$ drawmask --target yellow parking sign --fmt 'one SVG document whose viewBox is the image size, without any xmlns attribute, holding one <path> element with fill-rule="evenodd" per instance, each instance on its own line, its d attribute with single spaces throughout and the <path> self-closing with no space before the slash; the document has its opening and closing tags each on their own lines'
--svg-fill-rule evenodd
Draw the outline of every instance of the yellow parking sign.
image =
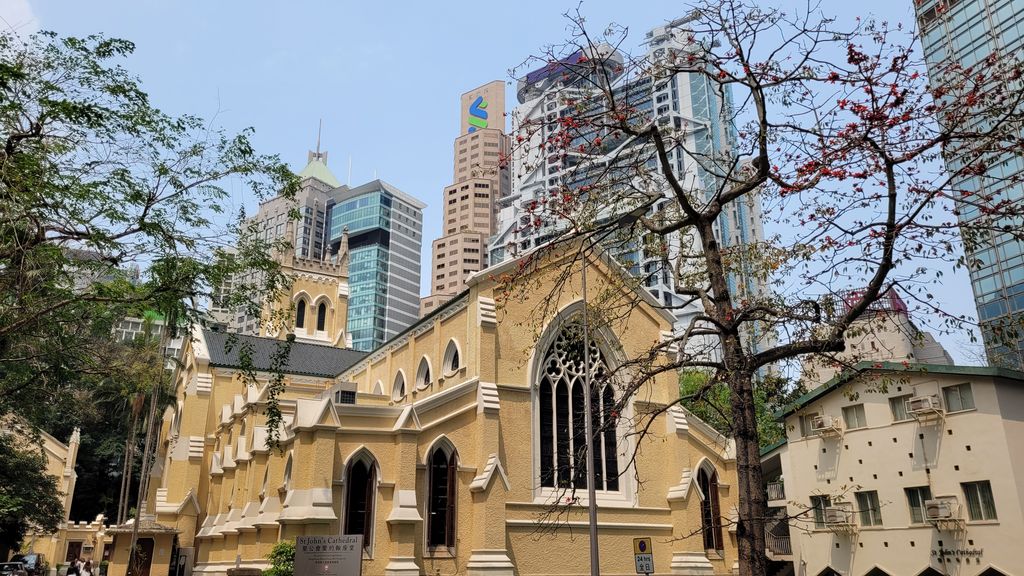
<svg viewBox="0 0 1024 576">
<path fill-rule="evenodd" d="M 654 570 L 652 541 L 650 537 L 636 538 L 633 540 L 636 574 L 652 574 Z"/>
</svg>

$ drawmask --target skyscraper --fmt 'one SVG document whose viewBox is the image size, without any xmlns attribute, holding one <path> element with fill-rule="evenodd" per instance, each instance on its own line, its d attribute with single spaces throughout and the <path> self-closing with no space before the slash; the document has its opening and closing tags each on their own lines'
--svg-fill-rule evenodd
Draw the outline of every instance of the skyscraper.
<svg viewBox="0 0 1024 576">
<path fill-rule="evenodd" d="M 493 81 L 461 95 L 460 135 L 455 139 L 454 150 L 453 183 L 445 188 L 442 196 L 443 218 L 443 236 L 432 242 L 431 295 L 422 299 L 420 313 L 426 314 L 461 291 L 468 276 L 488 266 L 487 241 L 494 232 L 497 216 L 495 209 L 495 200 L 509 195 L 511 186 L 509 171 L 502 167 L 502 158 L 507 158 L 510 146 L 508 137 L 504 132 L 505 118 L 504 85 L 503 81 Z"/>
<path fill-rule="evenodd" d="M 347 327 L 354 350 L 370 351 L 418 320 L 423 211 L 425 204 L 386 182 L 374 180 L 354 188 L 344 185 L 330 191 L 328 203 L 328 250 L 331 255 L 337 253 L 344 236 L 348 234 L 349 266 L 349 291 Z"/>
<path fill-rule="evenodd" d="M 568 116 L 593 117 L 601 115 L 606 101 L 592 96 L 593 80 L 585 70 L 595 62 L 602 62 L 616 100 L 648 117 L 684 144 L 669 151 L 669 161 L 678 180 L 712 195 L 716 188 L 716 178 L 687 151 L 699 154 L 705 162 L 713 158 L 733 160 L 736 135 L 732 121 L 730 96 L 704 75 L 680 73 L 654 79 L 651 74 L 626 75 L 623 56 L 610 46 L 602 45 L 573 53 L 560 62 L 532 71 L 519 81 L 517 94 L 520 105 L 514 110 L 512 136 L 517 143 L 512 152 L 513 189 L 511 194 L 498 200 L 499 224 L 489 248 L 493 264 L 544 244 L 564 231 L 564 220 L 528 209 L 546 202 L 564 186 L 573 191 L 600 182 L 602 196 L 627 198 L 630 190 L 662 186 L 665 198 L 652 207 L 657 211 L 673 204 L 669 188 L 654 177 L 660 169 L 651 144 L 640 140 L 625 141 L 606 129 L 600 151 L 576 152 L 585 138 L 570 132 L 571 144 L 555 148 L 549 143 L 558 139 L 562 120 Z M 608 247 L 632 275 L 643 279 L 649 292 L 683 321 L 699 311 L 699 303 L 683 306 L 673 287 L 674 262 L 682 252 L 695 253 L 699 250 L 688 237 L 673 233 L 668 239 L 669 251 L 653 250 L 646 238 L 616 238 Z M 760 204 L 754 194 L 749 201 L 733 202 L 717 221 L 720 241 L 726 246 L 753 243 L 763 238 Z M 655 65 L 694 48 L 684 18 L 650 30 L 645 36 L 646 58 Z M 762 289 L 754 277 L 735 275 L 730 279 L 734 293 L 740 297 Z M 625 200 L 619 206 L 610 200 L 602 202 L 602 209 L 630 211 Z M 614 218 L 620 214 L 602 214 L 603 218 Z"/>
<path fill-rule="evenodd" d="M 309 151 L 306 166 L 297 174 L 300 181 L 294 202 L 279 196 L 261 203 L 258 212 L 252 219 L 258 224 L 265 239 L 269 240 L 284 237 L 290 229 L 293 233 L 288 239 L 292 244 L 296 259 L 320 260 L 325 257 L 326 215 L 329 192 L 341 184 L 327 167 L 327 152 L 321 152 L 318 145 L 317 151 Z M 258 318 L 241 312 L 232 313 L 228 323 L 230 331 L 254 336 L 259 334 Z M 300 211 L 301 222 L 289 222 L 289 211 L 294 207 Z M 214 303 L 215 314 L 223 315 L 223 307 Z M 221 293 L 231 288 L 225 285 L 216 290 Z M 232 283 L 240 279 L 230 279 Z"/>
<path fill-rule="evenodd" d="M 287 236 L 294 248 L 294 261 L 327 264 L 337 260 L 339 252 L 344 253 L 343 243 L 348 242 L 348 310 L 345 333 L 354 349 L 368 351 L 402 331 L 418 319 L 423 203 L 386 182 L 377 180 L 355 187 L 341 184 L 327 166 L 327 153 L 318 151 L 309 153 L 307 165 L 299 172 L 300 186 L 294 203 L 280 196 L 264 202 L 254 218 L 266 240 Z M 236 311 L 229 320 L 229 331 L 259 336 L 258 318 Z M 302 220 L 289 221 L 289 210 L 298 207 Z"/>
<path fill-rule="evenodd" d="M 943 70 L 953 63 L 966 68 L 977 65 L 990 55 L 1020 55 L 1024 49 L 1024 3 L 1017 0 L 973 0 L 969 2 L 952 2 L 944 0 L 917 0 L 915 6 L 930 83 L 935 87 L 943 84 Z M 1024 315 L 1024 245 L 1010 232 L 993 232 L 975 237 L 975 246 L 968 246 L 970 259 L 978 265 L 969 268 L 983 338 L 990 364 L 1024 369 L 1024 331 L 1020 328 Z M 1008 155 L 989 163 L 990 170 L 985 174 L 953 183 L 955 188 L 970 192 L 974 197 L 991 195 L 1014 202 L 1024 201 L 1024 189 L 1019 180 L 1024 171 L 1024 157 Z M 962 205 L 958 215 L 962 224 L 974 223 L 987 217 L 976 206 Z M 946 157 L 947 167 L 956 168 L 958 157 Z"/>
</svg>

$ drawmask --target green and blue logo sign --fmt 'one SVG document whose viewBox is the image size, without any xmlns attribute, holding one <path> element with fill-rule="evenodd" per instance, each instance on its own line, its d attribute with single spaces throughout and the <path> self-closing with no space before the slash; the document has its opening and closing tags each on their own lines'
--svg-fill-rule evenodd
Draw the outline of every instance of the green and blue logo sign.
<svg viewBox="0 0 1024 576">
<path fill-rule="evenodd" d="M 478 96 L 469 107 L 469 115 L 468 122 L 470 125 L 467 132 L 471 133 L 480 128 L 487 128 L 488 124 L 487 120 L 488 116 L 486 109 L 487 103 L 482 96 Z"/>
</svg>

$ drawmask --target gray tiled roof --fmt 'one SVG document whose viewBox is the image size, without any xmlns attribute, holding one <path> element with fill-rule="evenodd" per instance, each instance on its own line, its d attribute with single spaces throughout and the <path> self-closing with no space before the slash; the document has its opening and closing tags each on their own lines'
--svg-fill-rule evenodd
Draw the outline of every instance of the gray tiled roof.
<svg viewBox="0 0 1024 576">
<path fill-rule="evenodd" d="M 322 345 L 293 342 L 288 360 L 282 371 L 288 374 L 314 376 L 334 378 L 366 356 L 365 352 Z M 244 346 L 251 346 L 252 365 L 258 371 L 271 371 L 272 359 L 282 341 L 274 338 L 239 335 L 233 335 L 235 339 L 228 351 L 229 334 L 210 330 L 202 330 L 210 355 L 210 367 L 241 368 L 239 350 Z"/>
</svg>

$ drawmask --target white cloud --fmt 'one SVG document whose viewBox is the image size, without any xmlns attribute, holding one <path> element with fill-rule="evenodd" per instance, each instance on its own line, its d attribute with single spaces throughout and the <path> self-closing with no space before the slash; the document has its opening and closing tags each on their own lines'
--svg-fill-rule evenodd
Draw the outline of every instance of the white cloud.
<svg viewBox="0 0 1024 576">
<path fill-rule="evenodd" d="M 19 34 L 26 36 L 39 30 L 39 22 L 29 3 L 29 0 L 3 0 L 0 4 L 0 25 L 6 30 L 13 30 Z"/>
</svg>

